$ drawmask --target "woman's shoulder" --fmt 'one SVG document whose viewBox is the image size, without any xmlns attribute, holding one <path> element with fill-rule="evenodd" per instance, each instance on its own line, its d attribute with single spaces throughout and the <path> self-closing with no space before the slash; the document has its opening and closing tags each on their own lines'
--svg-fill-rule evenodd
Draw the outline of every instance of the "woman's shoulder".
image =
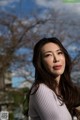
<svg viewBox="0 0 80 120">
<path fill-rule="evenodd" d="M 41 91 L 45 90 L 50 91 L 52 91 L 46 84 L 42 83 L 40 84 L 39 85 L 39 90 Z"/>
<path fill-rule="evenodd" d="M 55 97 L 56 95 L 54 91 L 49 88 L 46 84 L 42 83 L 40 83 L 37 88 L 36 84 L 32 89 L 31 93 L 33 94 L 31 95 L 38 96 L 45 96 L 50 95 Z"/>
<path fill-rule="evenodd" d="M 51 99 L 55 101 L 57 100 L 57 97 L 54 91 L 52 90 L 46 85 L 42 83 L 40 84 L 39 85 L 39 86 L 36 92 L 34 92 L 36 93 L 32 95 L 34 96 L 32 96 L 34 100 L 36 100 L 41 101 L 39 100 L 43 101 L 47 99 L 50 100 L 51 100 Z"/>
<path fill-rule="evenodd" d="M 46 84 L 42 83 L 40 83 L 39 86 L 39 88 L 45 88 L 49 89 L 49 88 Z"/>
<path fill-rule="evenodd" d="M 33 86 L 32 91 L 31 89 L 31 93 L 40 93 L 41 91 L 41 93 L 46 92 L 51 92 L 52 91 L 46 84 L 42 83 L 41 83 L 37 86 L 38 85 Z M 35 92 L 35 91 L 36 91 L 37 92 Z"/>
<path fill-rule="evenodd" d="M 42 93 L 40 94 L 49 94 L 49 93 L 53 94 L 55 92 L 51 90 L 46 84 L 42 83 L 38 85 L 40 86 L 39 87 L 36 93 L 38 94 Z"/>
</svg>

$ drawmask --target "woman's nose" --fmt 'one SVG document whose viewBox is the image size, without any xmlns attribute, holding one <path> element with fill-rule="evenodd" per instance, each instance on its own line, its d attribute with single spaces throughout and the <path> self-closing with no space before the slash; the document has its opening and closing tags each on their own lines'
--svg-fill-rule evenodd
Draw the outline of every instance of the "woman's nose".
<svg viewBox="0 0 80 120">
<path fill-rule="evenodd" d="M 53 61 L 55 62 L 59 62 L 59 57 L 56 55 L 54 55 L 54 57 Z"/>
</svg>

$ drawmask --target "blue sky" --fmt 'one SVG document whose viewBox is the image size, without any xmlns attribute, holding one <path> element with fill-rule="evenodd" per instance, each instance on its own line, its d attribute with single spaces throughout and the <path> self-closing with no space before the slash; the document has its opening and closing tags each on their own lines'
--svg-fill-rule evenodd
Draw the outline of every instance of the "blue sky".
<svg viewBox="0 0 80 120">
<path fill-rule="evenodd" d="M 12 86 L 14 87 L 18 87 L 25 79 L 22 78 L 24 77 L 13 77 L 12 80 Z"/>
<path fill-rule="evenodd" d="M 20 15 L 22 12 L 22 16 L 24 12 L 24 15 L 30 15 L 31 13 L 36 11 L 36 9 L 38 13 L 39 12 L 47 8 L 50 9 L 50 8 L 54 8 L 58 10 L 59 8 L 59 10 L 63 10 L 64 8 L 64 12 L 66 10 L 71 12 L 76 13 L 80 15 L 80 2 L 74 3 L 73 2 L 69 3 L 65 3 L 64 0 L 0 0 L 0 11 L 2 8 L 2 10 L 10 12 L 15 13 L 18 15 Z"/>
<path fill-rule="evenodd" d="M 4 1 L 0 0 L 0 10 L 6 11 L 7 9 L 7 11 L 17 15 L 21 17 L 28 16 L 29 16 L 34 12 L 37 10 L 38 12 L 43 8 L 37 4 L 36 5 L 36 0 L 2 0 Z"/>
<path fill-rule="evenodd" d="M 29 73 L 32 71 L 33 71 L 34 67 L 33 69 L 33 66 L 27 64 L 25 65 L 26 69 L 28 69 L 28 71 L 26 70 L 25 72 L 25 68 L 22 67 L 22 68 L 17 69 L 17 71 L 14 71 L 12 77 L 12 85 L 13 87 L 17 87 L 22 84 L 25 80 L 25 77 L 24 77 L 26 74 L 26 78 L 32 80 L 32 76 L 34 76 L 34 74 L 33 73 L 35 72 Z M 24 54 L 25 56 L 25 53 L 27 57 L 28 55 L 28 57 L 24 59 L 27 59 L 29 61 L 33 60 L 32 59 L 31 55 L 32 51 L 30 48 L 20 48 L 20 49 L 16 51 L 16 55 L 23 55 Z"/>
</svg>

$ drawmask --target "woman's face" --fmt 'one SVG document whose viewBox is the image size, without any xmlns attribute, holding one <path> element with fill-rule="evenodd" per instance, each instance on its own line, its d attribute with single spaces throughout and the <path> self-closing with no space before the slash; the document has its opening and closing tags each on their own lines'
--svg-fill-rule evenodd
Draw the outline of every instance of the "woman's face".
<svg viewBox="0 0 80 120">
<path fill-rule="evenodd" d="M 64 54 L 58 45 L 54 43 L 50 42 L 51 43 L 47 43 L 42 47 L 41 51 L 42 57 L 42 62 L 46 70 L 50 73 L 57 77 L 57 76 L 61 76 L 63 74 L 65 67 L 65 58 Z"/>
</svg>

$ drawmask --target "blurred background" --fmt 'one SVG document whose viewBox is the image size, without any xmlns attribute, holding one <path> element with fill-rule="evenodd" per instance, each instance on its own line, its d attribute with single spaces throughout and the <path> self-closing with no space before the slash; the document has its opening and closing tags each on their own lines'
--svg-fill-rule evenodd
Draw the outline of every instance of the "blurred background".
<svg viewBox="0 0 80 120">
<path fill-rule="evenodd" d="M 71 75 L 72 79 L 75 84 L 80 85 L 80 1 L 78 0 L 0 0 L 0 109 L 2 110 L 3 108 L 8 110 L 10 114 L 9 119 L 10 120 L 24 120 L 25 118 L 22 111 L 24 110 L 23 105 L 24 99 L 28 90 L 29 90 L 31 86 L 34 81 L 34 68 L 32 64 L 32 60 L 33 48 L 36 42 L 42 38 L 45 37 L 56 37 L 60 39 L 62 43 L 68 51 L 71 56 L 72 61 L 73 63 L 73 67 Z"/>
</svg>

